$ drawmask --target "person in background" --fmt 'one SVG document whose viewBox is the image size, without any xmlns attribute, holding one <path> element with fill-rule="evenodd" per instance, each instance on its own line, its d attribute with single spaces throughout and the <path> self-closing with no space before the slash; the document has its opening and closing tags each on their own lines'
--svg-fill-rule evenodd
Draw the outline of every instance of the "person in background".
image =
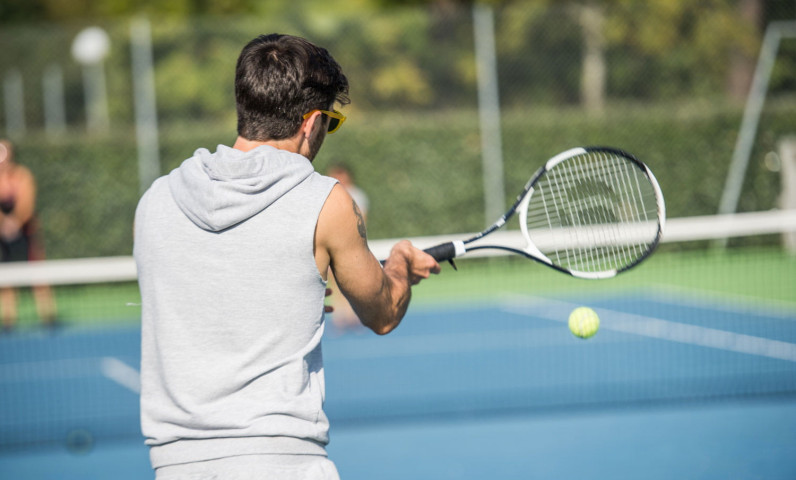
<svg viewBox="0 0 796 480">
<path fill-rule="evenodd" d="M 315 172 L 312 163 L 327 136 L 338 129 L 346 118 L 333 107 L 348 103 L 348 80 L 328 51 L 300 37 L 276 34 L 257 37 L 242 49 L 234 74 L 239 133 L 232 146 L 219 145 L 214 152 L 201 148 L 169 174 L 156 180 L 140 200 L 135 215 L 134 253 L 142 299 L 141 420 L 156 478 L 287 479 L 338 480 L 336 465 L 327 458 L 329 421 L 324 411 L 325 385 L 322 351 L 327 274 L 331 268 L 338 285 L 364 324 L 379 336 L 393 331 L 403 319 L 411 299 L 411 287 L 441 268 L 434 259 L 405 240 L 395 244 L 383 267 L 369 249 L 363 217 L 350 195 L 336 180 Z"/>
<path fill-rule="evenodd" d="M 44 249 L 37 233 L 37 223 L 35 215 L 36 187 L 34 176 L 28 168 L 15 162 L 13 145 L 7 140 L 0 140 L 0 263 L 44 260 Z M 3 331 L 9 331 L 14 328 L 18 319 L 17 290 L 11 287 L 2 287 L 0 291 L 0 313 Z M 55 326 L 55 303 L 49 286 L 39 285 L 32 288 L 39 318 L 45 326 Z"/>
<path fill-rule="evenodd" d="M 361 331 L 362 325 L 359 319 L 350 304 L 336 287 L 333 275 L 329 275 L 329 285 L 332 292 L 330 302 L 333 307 L 332 321 L 338 333 L 344 333 L 347 331 Z M 351 196 L 353 200 L 359 208 L 364 223 L 366 224 L 367 220 L 369 201 L 367 194 L 360 188 L 356 185 L 352 171 L 345 163 L 335 163 L 327 168 L 327 175 L 337 180 Z"/>
<path fill-rule="evenodd" d="M 355 182 L 354 176 L 350 168 L 345 163 L 335 163 L 328 167 L 327 171 L 327 175 L 337 180 L 346 190 L 351 196 L 358 206 L 365 221 L 367 224 L 367 219 L 369 204 L 369 200 L 367 195 Z"/>
</svg>

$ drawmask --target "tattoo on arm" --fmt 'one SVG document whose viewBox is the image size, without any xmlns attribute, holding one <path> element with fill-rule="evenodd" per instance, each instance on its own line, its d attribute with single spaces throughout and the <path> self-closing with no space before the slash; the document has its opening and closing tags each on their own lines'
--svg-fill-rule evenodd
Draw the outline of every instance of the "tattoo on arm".
<svg viewBox="0 0 796 480">
<path fill-rule="evenodd" d="M 366 240 L 367 236 L 364 218 L 363 217 L 355 201 L 352 201 L 354 212 L 357 217 L 357 226 L 358 232 L 362 239 Z"/>
</svg>

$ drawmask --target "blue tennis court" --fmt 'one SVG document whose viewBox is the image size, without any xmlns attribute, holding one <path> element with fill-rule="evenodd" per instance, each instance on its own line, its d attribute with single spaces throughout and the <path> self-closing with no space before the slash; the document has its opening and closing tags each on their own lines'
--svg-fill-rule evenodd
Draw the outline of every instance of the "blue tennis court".
<svg viewBox="0 0 796 480">
<path fill-rule="evenodd" d="M 384 338 L 366 333 L 337 334 L 330 328 L 325 344 L 327 408 L 332 424 L 330 452 L 344 479 L 390 478 L 747 478 L 788 479 L 796 477 L 796 311 L 792 305 L 761 305 L 739 299 L 704 299 L 683 292 L 649 289 L 614 297 L 602 295 L 575 304 L 566 298 L 511 296 L 483 303 L 465 302 L 460 305 L 414 305 L 399 329 Z M 65 330 L 50 335 L 30 332 L 0 338 L 0 470 L 6 478 L 146 478 L 152 475 L 138 427 L 137 370 L 140 357 L 137 326 Z M 577 339 L 566 329 L 567 314 L 578 304 L 586 304 L 601 314 L 601 331 L 589 341 Z"/>
</svg>

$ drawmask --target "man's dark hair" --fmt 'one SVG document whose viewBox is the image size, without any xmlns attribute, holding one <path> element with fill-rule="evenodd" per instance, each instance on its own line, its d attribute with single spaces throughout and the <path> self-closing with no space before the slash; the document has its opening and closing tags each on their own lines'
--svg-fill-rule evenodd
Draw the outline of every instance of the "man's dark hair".
<svg viewBox="0 0 796 480">
<path fill-rule="evenodd" d="M 336 102 L 342 105 L 349 103 L 348 94 L 348 82 L 340 66 L 326 49 L 319 47 L 300 37 L 276 34 L 258 36 L 244 47 L 238 59 L 236 70 L 235 89 L 238 120 L 238 134 L 245 139 L 255 141 L 278 140 L 291 137 L 297 132 L 303 120 L 303 115 L 315 109 L 331 109 Z"/>
</svg>

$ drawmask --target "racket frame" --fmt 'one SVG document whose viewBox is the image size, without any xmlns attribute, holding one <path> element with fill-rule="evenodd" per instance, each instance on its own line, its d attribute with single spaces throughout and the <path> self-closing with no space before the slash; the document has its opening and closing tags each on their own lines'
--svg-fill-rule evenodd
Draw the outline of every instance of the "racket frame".
<svg viewBox="0 0 796 480">
<path fill-rule="evenodd" d="M 451 260 L 473 250 L 484 249 L 494 249 L 506 251 L 520 255 L 572 276 L 587 279 L 601 279 L 610 278 L 637 265 L 649 256 L 657 247 L 663 235 L 666 215 L 664 198 L 656 178 L 648 166 L 629 153 L 612 147 L 591 146 L 573 148 L 560 153 L 551 158 L 533 174 L 511 207 L 493 224 L 483 231 L 467 239 L 445 243 L 423 250 L 439 261 Z M 541 177 L 559 163 L 578 155 L 592 153 L 598 151 L 618 155 L 633 162 L 648 178 L 653 188 L 656 201 L 658 222 L 656 236 L 643 254 L 627 265 L 620 268 L 594 272 L 589 272 L 570 269 L 557 265 L 538 248 L 532 240 L 527 228 L 527 209 L 536 184 Z M 520 230 L 527 244 L 522 250 L 505 245 L 470 245 L 505 225 L 510 218 L 519 211 Z"/>
</svg>

